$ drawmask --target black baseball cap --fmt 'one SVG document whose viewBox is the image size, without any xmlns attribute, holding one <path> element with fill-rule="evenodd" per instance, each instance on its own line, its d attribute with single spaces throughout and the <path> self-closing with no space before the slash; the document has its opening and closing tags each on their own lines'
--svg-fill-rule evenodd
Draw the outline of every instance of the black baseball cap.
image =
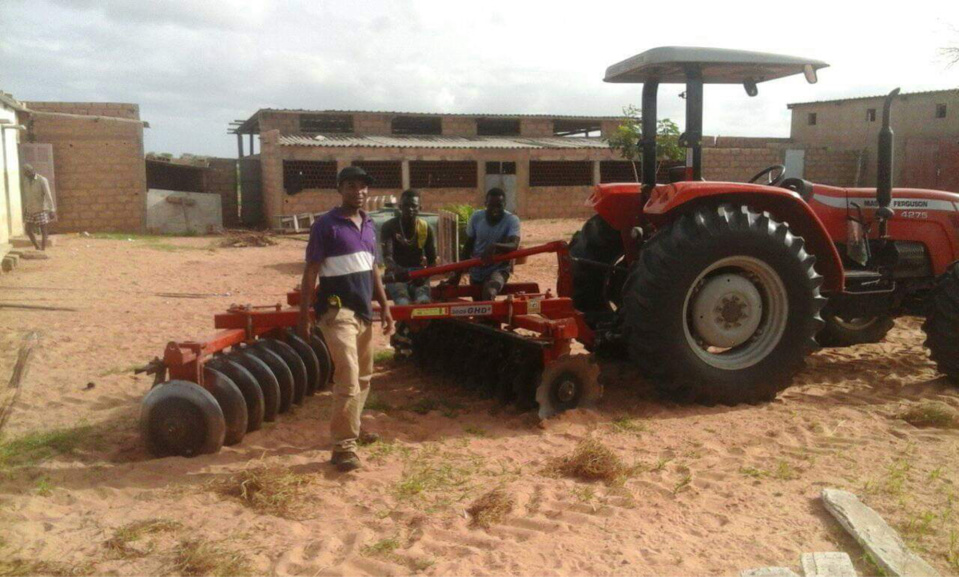
<svg viewBox="0 0 959 577">
<path fill-rule="evenodd" d="M 355 179 L 363 181 L 366 185 L 373 185 L 376 180 L 360 167 L 356 166 L 347 166 L 338 173 L 337 180 L 337 188 L 345 181 L 351 179 Z"/>
</svg>

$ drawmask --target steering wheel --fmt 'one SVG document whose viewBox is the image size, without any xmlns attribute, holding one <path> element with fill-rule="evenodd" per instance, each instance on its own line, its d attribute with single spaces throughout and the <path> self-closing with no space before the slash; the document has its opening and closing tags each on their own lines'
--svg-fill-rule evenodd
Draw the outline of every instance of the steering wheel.
<svg viewBox="0 0 959 577">
<path fill-rule="evenodd" d="M 761 179 L 763 176 L 767 176 L 767 186 L 776 186 L 783 181 L 785 173 L 785 166 L 782 164 L 778 164 L 767 167 L 752 177 L 748 182 L 750 183 L 754 183 Z"/>
</svg>

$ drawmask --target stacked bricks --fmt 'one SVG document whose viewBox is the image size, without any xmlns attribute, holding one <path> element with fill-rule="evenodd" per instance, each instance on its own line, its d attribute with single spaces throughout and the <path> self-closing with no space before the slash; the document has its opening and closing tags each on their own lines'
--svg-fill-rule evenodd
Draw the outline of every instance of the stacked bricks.
<svg viewBox="0 0 959 577">
<path fill-rule="evenodd" d="M 205 179 L 205 192 L 216 194 L 220 195 L 222 204 L 223 226 L 227 228 L 239 227 L 237 177 L 237 161 L 233 159 L 219 158 L 209 158 L 209 168 L 206 172 Z"/>
<path fill-rule="evenodd" d="M 804 179 L 816 183 L 844 187 L 858 186 L 857 177 L 862 177 L 859 173 L 861 156 L 860 151 L 850 150 L 837 150 L 825 148 L 811 148 L 806 150 Z"/>
<path fill-rule="evenodd" d="M 476 136 L 477 130 L 475 118 L 454 116 L 445 116 L 441 118 L 442 124 L 442 134 L 449 136 Z"/>
<path fill-rule="evenodd" d="M 139 120 L 139 105 L 129 103 L 108 103 L 96 102 L 92 103 L 74 102 L 24 102 L 25 106 L 32 111 L 43 112 L 51 112 L 89 116 L 99 116 Z"/>
<path fill-rule="evenodd" d="M 54 226 L 55 232 L 100 231 L 142 231 L 145 220 L 146 175 L 143 148 L 143 124 L 137 121 L 124 119 L 131 114 L 137 115 L 137 105 L 108 104 L 104 105 L 73 105 L 63 106 L 58 103 L 31 103 L 31 107 L 57 108 L 68 114 L 31 114 L 28 139 L 35 142 L 52 144 L 57 187 L 57 222 Z M 98 116 L 72 116 L 87 108 Z M 114 118 L 103 118 L 102 111 L 115 111 Z"/>
<path fill-rule="evenodd" d="M 520 135 L 524 137 L 540 137 L 545 136 L 550 137 L 554 135 L 553 129 L 554 129 L 552 118 L 522 118 L 520 121 Z"/>
</svg>

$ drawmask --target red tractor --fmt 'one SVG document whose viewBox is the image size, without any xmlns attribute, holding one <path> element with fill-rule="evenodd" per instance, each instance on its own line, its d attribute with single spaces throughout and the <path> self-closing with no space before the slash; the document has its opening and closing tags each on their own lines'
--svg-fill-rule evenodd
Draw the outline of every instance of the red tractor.
<svg viewBox="0 0 959 577">
<path fill-rule="evenodd" d="M 746 183 L 710 182 L 702 180 L 702 129 L 704 84 L 743 84 L 749 96 L 756 96 L 758 83 L 802 72 L 811 84 L 824 62 L 800 58 L 732 50 L 669 47 L 650 50 L 607 68 L 606 82 L 642 84 L 642 183 L 599 185 L 590 200 L 597 212 L 572 239 L 570 253 L 573 258 L 573 301 L 595 333 L 591 349 L 625 353 L 664 391 L 684 400 L 709 404 L 753 403 L 769 400 L 788 385 L 808 354 L 818 347 L 879 341 L 899 315 L 923 315 L 928 348 L 940 371 L 956 382 L 959 376 L 959 194 L 937 191 L 892 188 L 893 152 L 890 107 L 897 88 L 886 99 L 879 139 L 877 189 L 832 187 L 785 176 L 784 165 L 769 166 Z M 686 84 L 686 164 L 671 184 L 656 182 L 656 112 L 658 87 L 668 83 Z"/>
</svg>

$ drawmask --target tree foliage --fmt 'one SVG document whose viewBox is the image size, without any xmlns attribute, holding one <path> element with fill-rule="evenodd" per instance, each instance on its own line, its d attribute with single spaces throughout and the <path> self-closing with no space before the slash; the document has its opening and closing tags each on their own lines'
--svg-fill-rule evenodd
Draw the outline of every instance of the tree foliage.
<svg viewBox="0 0 959 577">
<path fill-rule="evenodd" d="M 635 162 L 642 159 L 642 119 L 640 109 L 632 105 L 627 105 L 623 110 L 624 121 L 617 127 L 615 132 L 606 139 L 611 148 L 618 151 L 622 158 Z M 656 155 L 658 163 L 667 160 L 679 160 L 684 157 L 685 151 L 679 144 L 680 131 L 676 123 L 666 117 L 657 121 L 657 138 Z"/>
</svg>

